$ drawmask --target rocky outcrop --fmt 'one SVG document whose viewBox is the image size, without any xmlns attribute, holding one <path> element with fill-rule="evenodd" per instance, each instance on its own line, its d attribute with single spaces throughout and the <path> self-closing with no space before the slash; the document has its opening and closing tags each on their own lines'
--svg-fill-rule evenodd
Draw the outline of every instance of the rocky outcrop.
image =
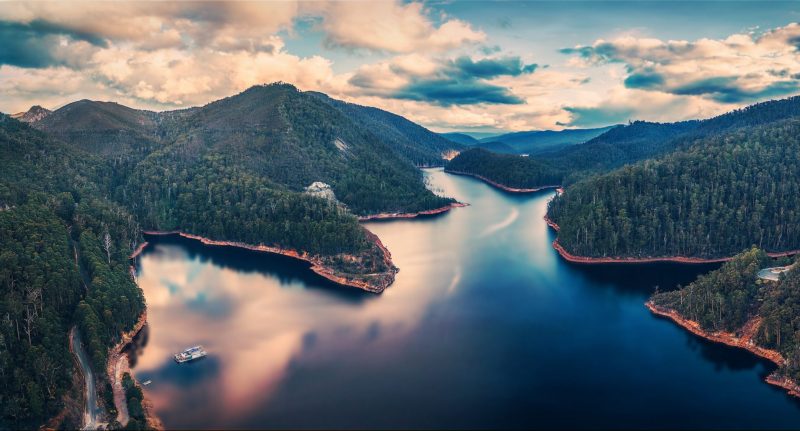
<svg viewBox="0 0 800 431">
<path fill-rule="evenodd" d="M 12 114 L 11 117 L 20 121 L 28 123 L 31 123 L 39 121 L 49 115 L 52 111 L 46 109 L 38 105 L 33 105 L 28 111 Z"/>
</svg>

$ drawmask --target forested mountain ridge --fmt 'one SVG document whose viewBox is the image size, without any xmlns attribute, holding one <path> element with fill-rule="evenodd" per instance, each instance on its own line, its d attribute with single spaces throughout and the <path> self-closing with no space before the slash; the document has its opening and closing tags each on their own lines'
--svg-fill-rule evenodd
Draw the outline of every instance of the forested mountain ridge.
<svg viewBox="0 0 800 431">
<path fill-rule="evenodd" d="M 800 96 L 765 102 L 756 104 L 705 120 L 694 120 L 671 123 L 658 123 L 637 121 L 624 125 L 614 127 L 602 134 L 584 143 L 565 147 L 554 151 L 546 151 L 533 156 L 545 165 L 555 168 L 565 173 L 561 184 L 566 186 L 592 175 L 605 173 L 625 165 L 660 156 L 689 147 L 702 138 L 800 116 Z M 541 172 L 534 175 L 544 175 L 548 172 Z"/>
<path fill-rule="evenodd" d="M 781 275 L 777 282 L 764 281 L 757 278 L 756 273 L 764 267 L 789 264 L 788 259 L 776 263 L 762 250 L 754 247 L 739 254 L 720 268 L 700 277 L 689 285 L 674 291 L 655 293 L 650 302 L 659 310 L 674 311 L 682 318 L 698 323 L 702 329 L 708 333 L 724 332 L 734 334 L 739 338 L 751 338 L 753 346 L 777 351 L 785 361 L 777 371 L 778 377 L 788 377 L 797 383 L 800 379 L 800 325 L 797 320 L 800 310 L 800 266 L 796 265 L 790 270 Z"/>
<path fill-rule="evenodd" d="M 560 226 L 559 243 L 571 254 L 592 257 L 631 257 L 635 258 L 679 256 L 702 258 L 717 258 L 730 256 L 753 244 L 769 252 L 780 252 L 800 249 L 800 161 L 797 156 L 800 152 L 800 119 L 790 119 L 695 140 L 685 149 L 660 158 L 643 162 L 574 184 L 550 204 L 548 217 Z"/>
<path fill-rule="evenodd" d="M 526 154 L 533 155 L 555 151 L 569 146 L 583 143 L 603 134 L 616 126 L 608 126 L 608 127 L 585 129 L 566 129 L 558 131 L 554 130 L 530 131 L 514 132 L 481 139 L 480 143 L 495 142 L 501 142 L 510 146 L 519 154 Z"/>
<path fill-rule="evenodd" d="M 388 145 L 390 149 L 402 157 L 410 161 L 417 166 L 443 166 L 446 157 L 463 149 L 463 145 L 453 142 L 399 115 L 373 107 L 359 105 L 334 99 L 322 93 L 314 92 L 306 92 L 315 96 L 339 110 L 355 123 L 366 128 L 373 134 Z"/>
<path fill-rule="evenodd" d="M 297 193 L 316 180 L 332 185 L 338 198 L 356 214 L 365 215 L 383 212 L 414 212 L 442 207 L 452 201 L 435 196 L 424 187 L 421 173 L 402 155 L 396 154 L 392 147 L 396 139 L 422 150 L 434 144 L 414 140 L 416 136 L 433 137 L 435 144 L 451 152 L 455 146 L 437 135 L 398 116 L 382 111 L 322 98 L 319 94 L 301 92 L 291 85 L 279 83 L 252 87 L 239 94 L 216 101 L 202 107 L 158 113 L 131 109 L 115 103 L 79 101 L 58 110 L 33 125 L 58 138 L 112 161 L 121 178 L 135 173 L 139 163 L 167 163 L 185 165 L 216 155 L 224 156 L 226 161 Z M 385 133 L 380 138 L 362 121 L 352 120 L 343 110 L 342 105 L 349 110 L 369 112 L 394 121 L 394 128 L 385 125 L 374 128 Z M 429 152 L 439 159 L 443 156 L 440 152 Z"/>
</svg>

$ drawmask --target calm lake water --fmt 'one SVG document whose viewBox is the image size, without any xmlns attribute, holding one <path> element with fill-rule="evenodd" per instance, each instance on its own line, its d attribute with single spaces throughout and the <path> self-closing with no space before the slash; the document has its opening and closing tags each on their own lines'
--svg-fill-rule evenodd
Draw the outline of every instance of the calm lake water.
<svg viewBox="0 0 800 431">
<path fill-rule="evenodd" d="M 337 287 L 308 271 L 305 264 L 284 257 L 207 246 L 177 238 L 154 238 L 138 262 L 138 277 L 148 303 L 149 339 L 134 369 L 140 381 L 153 380 L 144 389 L 167 428 L 435 428 L 619 428 L 799 428 L 800 403 L 762 381 L 773 366 L 742 351 L 702 341 L 668 321 L 652 316 L 643 304 L 656 285 L 669 290 L 715 267 L 674 264 L 583 266 L 566 263 L 550 248 L 554 235 L 541 220 L 552 192 L 521 196 L 503 193 L 471 178 L 448 175 L 437 169 L 425 173 L 437 191 L 471 204 L 438 217 L 365 224 L 388 246 L 400 271 L 394 284 L 380 296 Z M 190 364 L 176 365 L 171 354 L 197 344 L 205 345 L 210 357 Z"/>
</svg>

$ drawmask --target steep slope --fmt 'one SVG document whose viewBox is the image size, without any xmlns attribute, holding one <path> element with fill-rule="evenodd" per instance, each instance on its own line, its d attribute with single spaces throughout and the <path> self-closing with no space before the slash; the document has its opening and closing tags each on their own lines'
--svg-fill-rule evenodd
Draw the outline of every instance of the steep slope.
<svg viewBox="0 0 800 431">
<path fill-rule="evenodd" d="M 797 155 L 800 150 L 800 119 L 791 119 L 704 138 L 696 141 L 685 149 L 656 160 L 650 160 L 575 184 L 551 202 L 548 215 L 560 227 L 559 242 L 567 252 L 577 255 L 593 257 L 650 257 L 683 256 L 709 259 L 730 256 L 753 244 L 770 252 L 782 252 L 800 249 L 800 163 Z"/>
<path fill-rule="evenodd" d="M 610 130 L 613 126 L 589 129 L 567 129 L 559 131 L 529 131 L 509 133 L 479 140 L 482 142 L 501 142 L 514 148 L 517 153 L 533 155 L 555 150 L 568 146 L 586 142 Z"/>
<path fill-rule="evenodd" d="M 450 158 L 452 153 L 462 150 L 464 146 L 447 139 L 421 126 L 393 113 L 376 108 L 349 103 L 333 99 L 321 93 L 307 92 L 324 101 L 340 111 L 353 122 L 367 129 L 379 139 L 387 144 L 394 152 L 418 166 L 443 166 L 445 158 Z"/>
</svg>

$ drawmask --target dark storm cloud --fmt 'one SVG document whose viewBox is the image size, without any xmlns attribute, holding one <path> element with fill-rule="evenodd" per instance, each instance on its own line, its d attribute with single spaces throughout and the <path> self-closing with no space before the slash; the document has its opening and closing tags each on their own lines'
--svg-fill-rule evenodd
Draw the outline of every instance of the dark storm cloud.
<svg viewBox="0 0 800 431">
<path fill-rule="evenodd" d="M 757 90 L 750 90 L 739 86 L 736 77 L 715 77 L 697 81 L 669 90 L 669 92 L 679 95 L 703 95 L 708 96 L 717 101 L 724 103 L 735 103 L 753 101 L 766 98 L 777 97 L 787 95 L 796 92 L 800 89 L 800 82 L 795 80 L 777 81 Z"/>
<path fill-rule="evenodd" d="M 634 73 L 630 75 L 625 79 L 624 84 L 626 88 L 637 89 L 650 89 L 657 88 L 663 85 L 665 81 L 663 76 L 657 73 L 649 72 L 642 73 Z"/>
<path fill-rule="evenodd" d="M 487 103 L 492 104 L 522 104 L 523 100 L 509 92 L 506 88 L 474 80 L 465 80 L 465 81 L 443 79 L 439 80 L 427 80 L 414 82 L 392 95 L 397 98 L 435 103 L 443 106 Z"/>
<path fill-rule="evenodd" d="M 486 80 L 504 76 L 518 76 L 535 72 L 539 65 L 534 63 L 526 64 L 518 57 L 505 57 L 475 60 L 466 55 L 446 62 L 430 77 L 415 76 L 398 66 L 391 69 L 393 72 L 410 80 L 409 84 L 390 94 L 394 98 L 427 102 L 443 106 L 481 104 L 521 104 L 525 102 L 510 92 L 507 88 L 488 83 Z M 365 89 L 380 91 L 373 75 L 357 73 L 349 80 L 350 84 Z"/>
<path fill-rule="evenodd" d="M 63 65 L 75 66 L 74 61 L 57 54 L 62 48 L 62 37 L 72 41 L 83 41 L 98 47 L 107 47 L 107 42 L 102 38 L 89 33 L 74 30 L 42 20 L 36 20 L 26 23 L 0 21 L 0 65 L 9 65 L 27 68 L 40 68 Z"/>
<path fill-rule="evenodd" d="M 507 57 L 495 59 L 484 59 L 476 61 L 466 56 L 462 56 L 453 61 L 451 67 L 456 70 L 463 76 L 467 78 L 486 79 L 502 76 L 518 76 L 522 74 L 534 72 L 539 65 L 533 64 L 525 65 L 519 57 Z"/>
<path fill-rule="evenodd" d="M 566 111 L 572 114 L 572 119 L 566 123 L 557 123 L 562 126 L 575 126 L 582 127 L 605 126 L 611 124 L 623 123 L 629 120 L 634 113 L 633 108 L 575 107 L 564 107 Z"/>
</svg>

